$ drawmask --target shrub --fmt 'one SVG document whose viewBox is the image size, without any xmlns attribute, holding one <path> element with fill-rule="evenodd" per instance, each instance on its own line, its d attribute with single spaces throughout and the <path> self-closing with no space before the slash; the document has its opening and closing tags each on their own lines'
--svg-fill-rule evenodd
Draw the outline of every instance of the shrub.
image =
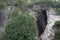
<svg viewBox="0 0 60 40">
<path fill-rule="evenodd" d="M 60 15 L 60 8 L 58 8 L 56 9 L 57 15 Z"/>
<path fill-rule="evenodd" d="M 55 2 L 54 7 L 56 8 L 60 8 L 60 2 Z"/>
<path fill-rule="evenodd" d="M 36 40 L 34 39 L 36 34 L 35 27 L 35 23 L 34 18 L 27 13 L 25 12 L 22 13 L 15 18 L 13 19 L 7 24 L 6 28 L 5 32 L 6 30 L 6 33 L 3 38 L 2 40 Z"/>
<path fill-rule="evenodd" d="M 4 2 L 0 2 L 0 9 L 5 7 L 5 3 Z"/>
<path fill-rule="evenodd" d="M 54 25 L 55 28 L 60 28 L 60 21 L 56 21 Z"/>
<path fill-rule="evenodd" d="M 13 5 L 18 6 L 20 7 L 26 3 L 26 0 L 15 0 L 15 4 Z"/>
<path fill-rule="evenodd" d="M 17 2 L 13 5 L 15 6 L 19 6 L 22 5 L 18 2 Z"/>
<path fill-rule="evenodd" d="M 60 21 L 56 21 L 54 25 L 55 29 L 54 27 L 55 35 L 55 40 L 60 40 Z"/>
<path fill-rule="evenodd" d="M 13 18 L 17 16 L 19 11 L 19 9 L 17 7 L 14 11 L 13 9 L 13 13 L 12 11 L 11 14 L 8 15 Z"/>
<path fill-rule="evenodd" d="M 55 34 L 55 40 L 60 40 L 60 29 L 56 29 Z"/>
<path fill-rule="evenodd" d="M 26 3 L 26 7 L 28 8 L 29 7 L 33 7 L 33 4 L 31 3 Z"/>
</svg>

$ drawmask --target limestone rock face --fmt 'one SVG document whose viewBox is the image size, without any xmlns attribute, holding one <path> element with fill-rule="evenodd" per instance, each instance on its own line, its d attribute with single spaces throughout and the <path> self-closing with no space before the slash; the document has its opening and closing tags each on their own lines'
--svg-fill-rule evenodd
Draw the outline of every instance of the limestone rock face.
<svg viewBox="0 0 60 40">
<path fill-rule="evenodd" d="M 4 10 L 5 9 L 0 9 L 0 29 L 3 24 L 4 16 L 3 18 Z"/>
<path fill-rule="evenodd" d="M 60 16 L 54 15 L 56 14 L 55 9 L 54 11 L 52 7 L 49 11 L 48 13 L 47 11 L 48 15 L 48 22 L 46 28 L 44 32 L 45 33 L 41 35 L 41 39 L 44 40 L 54 40 L 54 34 L 55 36 L 53 26 L 55 22 L 60 20 Z"/>
<path fill-rule="evenodd" d="M 9 18 L 9 14 L 12 10 L 11 7 L 8 7 L 0 9 L 0 38 L 2 34 L 3 36 L 5 28 L 4 25 L 6 25 L 9 19 L 8 16 Z"/>
</svg>

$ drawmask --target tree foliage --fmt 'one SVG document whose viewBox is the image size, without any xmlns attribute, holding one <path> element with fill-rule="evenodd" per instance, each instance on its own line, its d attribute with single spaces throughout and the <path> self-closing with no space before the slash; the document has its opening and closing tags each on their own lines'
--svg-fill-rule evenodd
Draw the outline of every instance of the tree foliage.
<svg viewBox="0 0 60 40">
<path fill-rule="evenodd" d="M 56 29 L 55 32 L 55 40 L 60 40 L 60 29 Z"/>
<path fill-rule="evenodd" d="M 56 11 L 57 13 L 55 14 L 60 15 L 60 8 L 57 8 Z"/>
<path fill-rule="evenodd" d="M 55 1 L 49 0 L 41 0 L 36 3 L 38 4 L 45 5 L 46 7 L 50 7 L 51 6 L 55 8 L 60 8 L 60 2 L 58 2 L 54 0 Z"/>
<path fill-rule="evenodd" d="M 25 4 L 26 2 L 26 0 L 16 0 L 15 2 L 15 6 L 21 6 Z"/>
<path fill-rule="evenodd" d="M 31 7 L 29 8 L 33 7 L 33 3 L 27 3 L 24 5 L 28 8 Z"/>
<path fill-rule="evenodd" d="M 54 25 L 55 28 L 60 28 L 60 21 L 56 21 Z"/>
<path fill-rule="evenodd" d="M 56 21 L 54 25 L 55 36 L 55 40 L 60 40 L 60 21 Z"/>
<path fill-rule="evenodd" d="M 6 30 L 6 33 L 3 38 L 2 40 L 35 40 L 36 33 L 35 28 L 35 22 L 33 17 L 27 13 L 25 12 L 21 13 L 20 15 L 13 19 L 7 24 L 6 28 L 5 32 Z"/>
</svg>

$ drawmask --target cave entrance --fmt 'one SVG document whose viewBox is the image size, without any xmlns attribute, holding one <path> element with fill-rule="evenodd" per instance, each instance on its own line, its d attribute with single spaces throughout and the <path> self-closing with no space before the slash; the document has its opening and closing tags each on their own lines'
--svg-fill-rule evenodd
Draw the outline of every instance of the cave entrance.
<svg viewBox="0 0 60 40">
<path fill-rule="evenodd" d="M 38 10 L 37 17 L 37 24 L 38 32 L 38 36 L 40 36 L 44 31 L 46 27 L 47 23 L 47 17 L 46 8 L 45 10 L 39 11 Z"/>
</svg>

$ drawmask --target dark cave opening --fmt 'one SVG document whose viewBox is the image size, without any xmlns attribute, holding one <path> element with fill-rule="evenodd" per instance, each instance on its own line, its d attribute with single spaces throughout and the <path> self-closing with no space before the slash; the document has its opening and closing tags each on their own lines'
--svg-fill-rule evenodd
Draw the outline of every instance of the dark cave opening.
<svg viewBox="0 0 60 40">
<path fill-rule="evenodd" d="M 46 27 L 47 23 L 47 17 L 46 8 L 45 10 L 39 11 L 38 11 L 37 15 L 38 13 L 37 17 L 37 21 L 38 33 L 38 37 L 43 33 Z"/>
</svg>

